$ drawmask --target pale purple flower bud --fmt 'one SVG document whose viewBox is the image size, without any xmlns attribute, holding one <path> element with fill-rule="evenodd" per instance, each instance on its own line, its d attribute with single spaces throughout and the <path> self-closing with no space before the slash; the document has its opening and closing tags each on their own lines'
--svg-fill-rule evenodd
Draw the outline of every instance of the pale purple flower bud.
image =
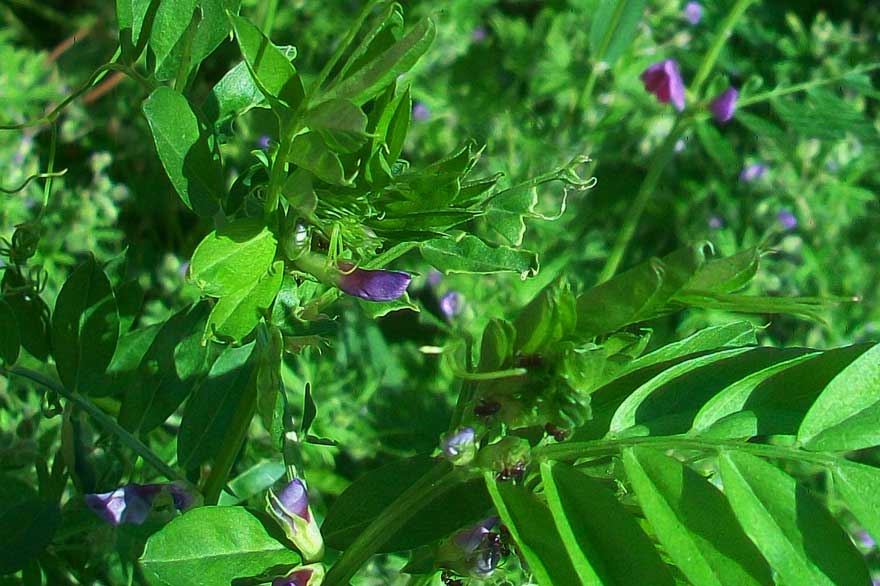
<svg viewBox="0 0 880 586">
<path fill-rule="evenodd" d="M 691 25 L 695 25 L 699 24 L 703 16 L 703 7 L 697 2 L 692 1 L 686 4 L 684 10 L 684 17 Z"/>
<path fill-rule="evenodd" d="M 391 301 L 400 298 L 405 292 L 411 280 L 411 276 L 406 272 L 383 270 L 370 270 L 355 268 L 349 263 L 340 263 L 340 268 L 343 272 L 339 280 L 339 288 L 346 293 L 370 301 Z"/>
<path fill-rule="evenodd" d="M 441 442 L 441 449 L 448 460 L 457 465 L 462 465 L 470 463 L 473 459 L 476 453 L 475 432 L 473 428 L 469 427 L 464 427 L 455 432 L 450 435 L 444 437 Z"/>
<path fill-rule="evenodd" d="M 487 35 L 485 27 L 479 26 L 474 29 L 472 33 L 472 37 L 473 41 L 479 43 L 485 40 Z"/>
<path fill-rule="evenodd" d="M 661 103 L 672 103 L 678 111 L 683 111 L 685 107 L 685 88 L 677 62 L 672 59 L 668 59 L 650 66 L 644 71 L 640 77 L 644 84 L 646 91 L 654 94 Z"/>
<path fill-rule="evenodd" d="M 461 313 L 463 304 L 460 294 L 455 291 L 450 291 L 441 298 L 439 303 L 441 312 L 448 318 L 452 318 Z"/>
<path fill-rule="evenodd" d="M 412 114 L 413 118 L 417 121 L 426 121 L 430 118 L 431 114 L 429 109 L 424 103 L 420 102 L 415 102 L 412 109 Z"/>
<path fill-rule="evenodd" d="M 479 578 L 487 578 L 493 573 L 501 559 L 507 550 L 502 541 L 501 535 L 492 530 L 500 523 L 498 517 L 490 517 L 471 528 L 453 535 L 447 546 L 442 546 L 438 553 L 438 565 L 452 569 L 461 574 Z"/>
<path fill-rule="evenodd" d="M 781 209 L 777 215 L 777 219 L 780 224 L 785 230 L 789 230 L 793 229 L 798 226 L 798 221 L 796 217 L 790 210 L 786 209 Z"/>
<path fill-rule="evenodd" d="M 717 215 L 711 215 L 708 221 L 708 225 L 710 229 L 717 230 L 723 227 L 724 223 L 722 218 Z"/>
<path fill-rule="evenodd" d="M 258 141 L 258 147 L 262 150 L 268 150 L 270 146 L 271 142 L 271 138 L 267 135 L 261 135 Z"/>
<path fill-rule="evenodd" d="M 674 152 L 679 153 L 684 151 L 687 145 L 686 141 L 683 139 L 678 139 L 675 144 L 674 147 Z"/>
<path fill-rule="evenodd" d="M 715 119 L 720 123 L 726 123 L 732 118 L 736 110 L 736 105 L 739 94 L 738 90 L 733 87 L 729 87 L 712 101 L 710 105 L 710 109 Z"/>
<path fill-rule="evenodd" d="M 428 284 L 433 287 L 435 287 L 441 282 L 442 278 L 442 273 L 435 269 L 431 269 L 428 274 L 427 277 Z"/>
<path fill-rule="evenodd" d="M 754 163 L 746 166 L 741 172 L 739 176 L 740 181 L 745 182 L 752 182 L 758 180 L 765 174 L 769 167 L 761 163 Z"/>
<path fill-rule="evenodd" d="M 282 490 L 276 495 L 271 489 L 267 494 L 267 510 L 275 519 L 290 540 L 299 550 L 305 561 L 313 561 L 321 558 L 324 550 L 323 538 L 309 507 L 308 493 L 304 482 L 299 479 L 294 479 Z"/>
<path fill-rule="evenodd" d="M 878 545 L 874 539 L 867 531 L 861 530 L 856 533 L 856 537 L 857 541 L 863 548 L 869 549 L 873 549 Z"/>
<path fill-rule="evenodd" d="M 171 496 L 175 508 L 182 511 L 190 507 L 193 503 L 193 496 L 180 486 L 169 484 L 149 484 L 143 485 L 129 484 L 107 493 L 89 494 L 85 495 L 85 502 L 90 509 L 114 527 L 124 523 L 139 525 L 144 523 L 150 514 L 155 498 L 161 494 L 167 494 Z"/>
<path fill-rule="evenodd" d="M 271 586 L 319 586 L 323 582 L 324 574 L 324 567 L 320 564 L 310 564 L 312 565 L 303 566 L 296 568 L 285 576 L 274 579 Z"/>
<path fill-rule="evenodd" d="M 492 516 L 481 521 L 471 528 L 458 532 L 453 537 L 453 541 L 464 553 L 468 554 L 472 553 L 478 549 L 486 536 L 497 526 L 500 520 L 498 516 Z"/>
</svg>

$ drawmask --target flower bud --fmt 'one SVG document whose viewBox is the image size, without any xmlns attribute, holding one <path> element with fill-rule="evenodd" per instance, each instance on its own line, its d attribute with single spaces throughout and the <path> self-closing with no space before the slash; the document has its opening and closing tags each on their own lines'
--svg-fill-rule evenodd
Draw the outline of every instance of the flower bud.
<svg viewBox="0 0 880 586">
<path fill-rule="evenodd" d="M 455 465 L 465 465 L 471 462 L 476 454 L 475 433 L 473 428 L 469 427 L 464 427 L 455 432 L 444 437 L 441 442 L 441 449 L 448 460 Z"/>
<path fill-rule="evenodd" d="M 194 497 L 182 487 L 172 484 L 129 484 L 107 493 L 89 494 L 85 495 L 85 502 L 90 509 L 109 523 L 114 526 L 126 523 L 137 525 L 143 524 L 149 516 L 156 498 L 164 495 L 170 498 L 175 509 L 182 511 L 192 506 L 194 502 Z"/>
<path fill-rule="evenodd" d="M 299 550 L 305 561 L 312 561 L 319 560 L 323 556 L 324 546 L 322 536 L 309 507 L 307 490 L 303 480 L 295 479 L 276 495 L 272 490 L 267 495 L 267 510 L 279 524 L 288 538 Z"/>
<path fill-rule="evenodd" d="M 731 120 L 736 110 L 736 106 L 739 94 L 738 90 L 734 87 L 730 87 L 712 101 L 710 105 L 710 109 L 715 119 L 720 123 L 725 123 Z"/>
<path fill-rule="evenodd" d="M 447 541 L 440 545 L 437 554 L 437 566 L 450 569 L 460 575 L 478 578 L 487 578 L 493 573 L 501 559 L 507 552 L 507 548 L 504 544 L 500 534 L 493 531 L 499 524 L 499 518 L 495 516 L 486 519 L 472 527 L 456 533 Z"/>
<path fill-rule="evenodd" d="M 449 291 L 441 298 L 439 304 L 442 313 L 448 320 L 460 314 L 463 307 L 461 296 L 457 291 Z"/>
<path fill-rule="evenodd" d="M 322 564 L 309 564 L 311 565 L 297 567 L 285 576 L 274 579 L 271 586 L 319 586 L 323 581 L 325 572 Z"/>
</svg>

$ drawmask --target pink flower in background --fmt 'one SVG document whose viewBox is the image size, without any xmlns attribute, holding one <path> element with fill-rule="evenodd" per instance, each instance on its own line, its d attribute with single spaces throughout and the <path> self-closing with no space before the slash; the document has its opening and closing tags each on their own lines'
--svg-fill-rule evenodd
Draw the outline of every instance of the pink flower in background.
<svg viewBox="0 0 880 586">
<path fill-rule="evenodd" d="M 678 111 L 683 111 L 685 107 L 685 88 L 677 62 L 673 59 L 668 59 L 650 66 L 644 71 L 640 77 L 644 84 L 647 91 L 655 95 L 661 103 L 672 103 Z"/>
</svg>

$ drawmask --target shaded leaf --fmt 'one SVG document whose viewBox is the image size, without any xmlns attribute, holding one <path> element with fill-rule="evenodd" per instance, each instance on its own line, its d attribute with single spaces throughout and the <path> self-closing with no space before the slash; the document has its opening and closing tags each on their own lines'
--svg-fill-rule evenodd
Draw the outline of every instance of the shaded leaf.
<svg viewBox="0 0 880 586">
<path fill-rule="evenodd" d="M 599 0 L 598 5 L 593 14 L 589 37 L 591 56 L 594 61 L 603 61 L 611 65 L 622 55 L 635 38 L 642 15 L 648 0 Z"/>
<path fill-rule="evenodd" d="M 470 273 L 485 274 L 501 272 L 516 272 L 523 276 L 531 276 L 538 272 L 538 258 L 534 253 L 502 246 L 492 248 L 475 236 L 466 235 L 458 240 L 434 239 L 421 243 L 419 248 L 425 260 L 439 270 L 448 273 Z"/>
<path fill-rule="evenodd" d="M 9 366 L 15 363 L 18 357 L 20 348 L 20 339 L 17 321 L 12 309 L 4 299 L 0 297 L 0 333 L 0 358 L 5 366 Z"/>
</svg>

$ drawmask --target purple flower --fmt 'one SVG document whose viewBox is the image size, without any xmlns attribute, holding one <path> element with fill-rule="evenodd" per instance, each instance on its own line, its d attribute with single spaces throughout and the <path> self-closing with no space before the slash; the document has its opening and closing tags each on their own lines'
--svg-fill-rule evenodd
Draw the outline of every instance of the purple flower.
<svg viewBox="0 0 880 586">
<path fill-rule="evenodd" d="M 483 26 L 478 26 L 473 30 L 472 34 L 472 38 L 474 42 L 479 43 L 485 40 L 487 35 L 486 30 Z"/>
<path fill-rule="evenodd" d="M 661 103 L 672 103 L 678 111 L 683 111 L 685 107 L 685 88 L 677 62 L 672 59 L 668 59 L 650 66 L 644 71 L 640 77 L 644 84 L 646 91 L 654 94 Z"/>
<path fill-rule="evenodd" d="M 305 483 L 301 480 L 295 478 L 277 494 L 270 490 L 267 494 L 267 510 L 281 527 L 290 541 L 297 547 L 306 561 L 313 561 L 321 558 L 324 550 L 323 538 L 309 507 L 309 500 Z"/>
<path fill-rule="evenodd" d="M 285 576 L 274 579 L 271 586 L 319 586 L 323 582 L 324 574 L 324 567 L 320 564 L 310 564 L 312 565 L 298 567 Z"/>
<path fill-rule="evenodd" d="M 391 301 L 400 298 L 405 292 L 411 280 L 411 276 L 406 272 L 383 270 L 367 270 L 354 267 L 349 263 L 340 263 L 339 267 L 343 272 L 339 280 L 339 288 L 348 294 L 370 301 Z"/>
<path fill-rule="evenodd" d="M 432 287 L 436 287 L 441 281 L 443 276 L 441 272 L 435 269 L 431 269 L 427 276 L 427 280 L 428 284 Z"/>
<path fill-rule="evenodd" d="M 448 292 L 441 298 L 439 303 L 441 312 L 448 318 L 452 318 L 458 315 L 462 310 L 462 306 L 463 306 L 461 297 L 459 293 L 455 291 Z"/>
<path fill-rule="evenodd" d="M 454 464 L 461 465 L 469 463 L 474 457 L 476 450 L 474 429 L 470 427 L 464 427 L 454 433 L 443 438 L 441 442 L 441 448 L 446 458 Z"/>
<path fill-rule="evenodd" d="M 711 215 L 708 221 L 708 225 L 710 229 L 717 230 L 723 227 L 724 223 L 722 218 L 717 215 Z"/>
<path fill-rule="evenodd" d="M 190 507 L 194 500 L 191 494 L 179 486 L 171 484 L 129 484 L 107 493 L 89 494 L 85 495 L 85 502 L 90 509 L 109 523 L 114 526 L 126 523 L 137 525 L 143 524 L 151 512 L 154 500 L 159 494 L 168 494 L 171 498 L 175 509 L 182 511 Z"/>
<path fill-rule="evenodd" d="M 777 215 L 777 219 L 780 224 L 784 230 L 789 230 L 793 229 L 798 225 L 798 221 L 795 215 L 788 209 L 781 209 Z"/>
<path fill-rule="evenodd" d="M 746 166 L 741 172 L 739 176 L 740 181 L 745 182 L 752 182 L 758 180 L 765 174 L 769 167 L 761 163 L 755 163 Z"/>
<path fill-rule="evenodd" d="M 697 2 L 692 2 L 686 3 L 684 10 L 684 18 L 692 25 L 697 25 L 702 20 L 703 12 L 702 6 Z"/>
<path fill-rule="evenodd" d="M 739 94 L 738 90 L 733 87 L 729 87 L 712 101 L 710 105 L 710 109 L 715 119 L 720 123 L 725 123 L 732 119 L 736 109 L 736 104 Z"/>
<path fill-rule="evenodd" d="M 449 546 L 441 548 L 438 560 L 443 567 L 448 567 L 462 574 L 478 578 L 487 578 L 493 573 L 502 557 L 506 552 L 506 547 L 502 542 L 501 534 L 492 531 L 499 523 L 499 518 L 494 516 L 486 519 L 473 527 L 457 533 L 450 539 Z"/>
<path fill-rule="evenodd" d="M 873 538 L 867 531 L 861 530 L 856 533 L 856 538 L 858 543 L 863 547 L 867 549 L 874 549 L 877 545 L 876 541 Z"/>
<path fill-rule="evenodd" d="M 415 120 L 420 121 L 425 121 L 429 119 L 431 115 L 430 111 L 427 106 L 423 103 L 418 101 L 414 103 L 412 110 L 412 115 Z"/>
<path fill-rule="evenodd" d="M 257 143 L 259 148 L 263 150 L 268 150 L 272 141 L 268 135 L 261 135 Z"/>
</svg>

